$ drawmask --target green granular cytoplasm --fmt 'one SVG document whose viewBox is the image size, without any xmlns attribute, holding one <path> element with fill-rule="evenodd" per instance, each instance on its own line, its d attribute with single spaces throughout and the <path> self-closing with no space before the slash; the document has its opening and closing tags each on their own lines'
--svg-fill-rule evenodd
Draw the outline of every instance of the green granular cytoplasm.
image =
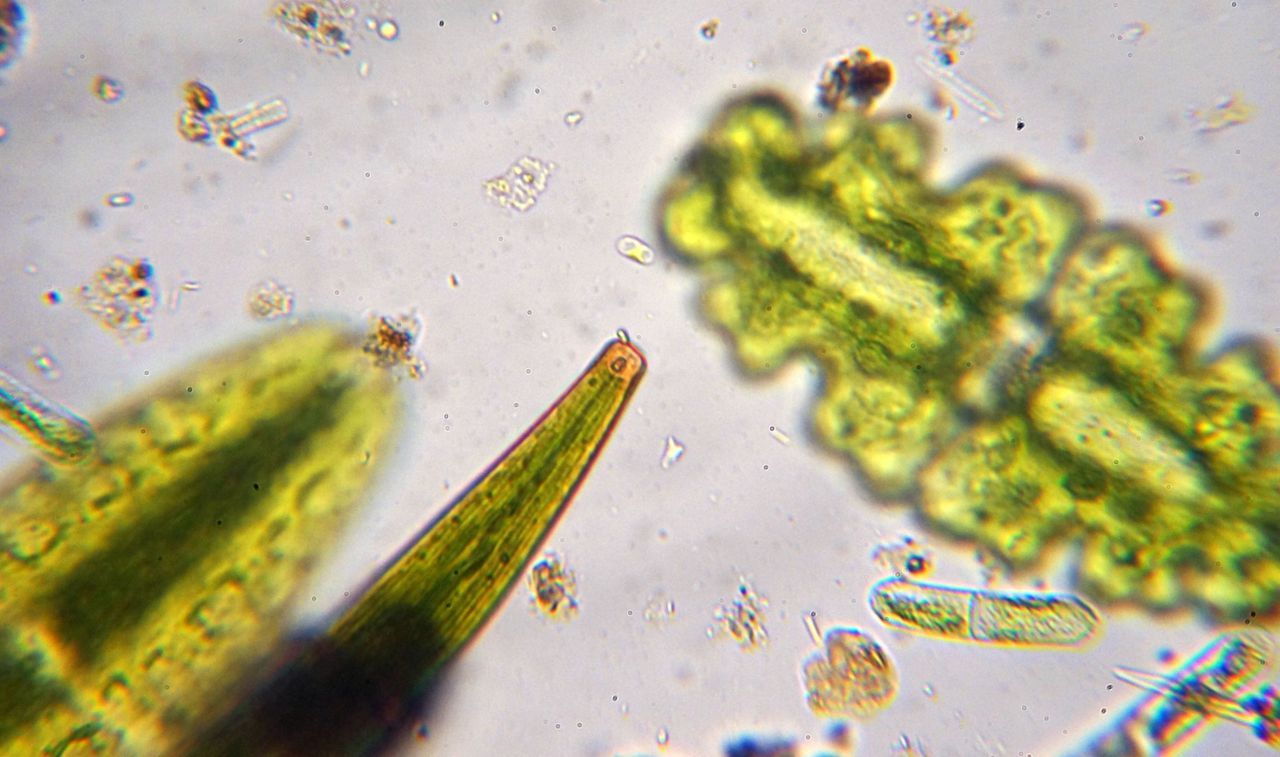
<svg viewBox="0 0 1280 757">
<path fill-rule="evenodd" d="M 1052 543 L 1079 540 L 1081 589 L 1101 600 L 1130 600 L 1158 609 L 1194 603 L 1222 618 L 1275 611 L 1280 593 L 1280 408 L 1272 348 L 1262 341 L 1236 340 L 1211 353 L 1200 344 L 1207 297 L 1157 253 L 1149 239 L 1124 227 L 1093 225 L 1079 196 L 1031 179 L 1014 165 L 991 164 L 947 191 L 925 182 L 931 159 L 929 133 L 914 120 L 841 113 L 810 126 L 780 97 L 764 94 L 732 102 L 716 119 L 668 189 L 659 212 L 667 242 L 702 277 L 702 309 L 730 337 L 741 367 L 753 374 L 770 373 L 798 355 L 815 359 L 823 377 L 811 424 L 821 442 L 848 456 L 876 497 L 914 502 L 927 522 L 955 536 L 975 540 L 1017 567 L 1032 565 Z"/>
<path fill-rule="evenodd" d="M 273 653 L 288 631 L 289 607 L 355 505 L 365 498 L 379 464 L 391 455 L 402 415 L 394 378 L 363 354 L 361 332 L 336 324 L 317 322 L 273 330 L 264 338 L 184 368 L 178 375 L 96 418 L 97 446 L 75 466 L 32 463 L 0 483 L 0 753 L 163 753 L 240 687 L 240 682 Z"/>
</svg>

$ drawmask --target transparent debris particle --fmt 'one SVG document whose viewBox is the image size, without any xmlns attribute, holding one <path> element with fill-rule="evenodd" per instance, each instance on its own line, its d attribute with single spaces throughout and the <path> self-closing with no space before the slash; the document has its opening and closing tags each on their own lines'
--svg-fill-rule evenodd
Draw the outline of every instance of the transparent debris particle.
<svg viewBox="0 0 1280 757">
<path fill-rule="evenodd" d="M 14 63 L 21 55 L 25 32 L 25 12 L 22 6 L 13 0 L 0 0 L 0 70 Z"/>
<path fill-rule="evenodd" d="M 1199 173 L 1191 169 L 1183 168 L 1176 168 L 1168 170 L 1165 175 L 1166 179 L 1172 182 L 1190 186 L 1199 183 L 1201 177 Z"/>
<path fill-rule="evenodd" d="M 186 82 L 183 91 L 185 108 L 178 113 L 177 128 L 180 136 L 191 142 L 215 145 L 243 159 L 253 160 L 254 145 L 247 138 L 253 134 L 288 120 L 288 109 L 284 99 L 276 98 L 253 103 L 236 112 L 226 113 L 219 109 L 216 95 L 210 87 L 198 81 Z"/>
<path fill-rule="evenodd" d="M 9 134 L 9 129 L 8 125 L 4 122 L 0 120 L 0 143 L 3 143 L 7 138 Z"/>
<path fill-rule="evenodd" d="M 1161 217 L 1167 215 L 1172 211 L 1173 205 L 1170 201 L 1163 199 L 1151 199 L 1146 202 L 1145 207 L 1147 215 L 1154 217 Z"/>
<path fill-rule="evenodd" d="M 874 564 L 882 570 L 901 578 L 923 578 L 933 571 L 934 563 L 933 550 L 910 536 L 905 535 L 897 540 L 879 543 L 872 551 L 871 557 Z"/>
<path fill-rule="evenodd" d="M 685 450 L 685 446 L 673 436 L 668 436 L 664 443 L 664 449 L 660 461 L 661 468 L 665 470 L 669 469 L 677 463 L 683 457 Z"/>
<path fill-rule="evenodd" d="M 652 264 L 655 258 L 655 253 L 652 247 L 638 237 L 628 234 L 618 238 L 615 243 L 615 250 L 621 255 L 635 262 L 646 266 Z"/>
<path fill-rule="evenodd" d="M 855 628 L 843 627 L 829 630 L 825 637 L 825 649 L 810 656 L 802 667 L 807 704 L 815 714 L 822 717 L 841 718 L 851 717 L 866 718 L 876 714 L 892 702 L 898 690 L 898 673 L 886 650 L 870 636 Z"/>
<path fill-rule="evenodd" d="M 670 737 L 669 730 L 665 727 L 660 727 L 656 733 L 655 740 L 658 746 L 664 747 L 669 744 Z"/>
<path fill-rule="evenodd" d="M 48 305 L 53 306 L 60 304 L 63 298 L 60 292 L 54 288 L 46 291 L 42 297 L 43 301 Z"/>
<path fill-rule="evenodd" d="M 973 22 L 970 16 L 963 10 L 958 11 L 948 7 L 940 7 L 928 10 L 923 17 L 923 29 L 928 40 L 937 44 L 953 47 L 969 43 L 973 35 Z"/>
<path fill-rule="evenodd" d="M 827 62 L 820 76 L 818 86 L 818 105 L 829 111 L 853 108 L 870 111 L 876 101 L 888 91 L 894 81 L 894 69 L 889 61 L 876 58 L 868 48 L 859 48 L 849 54 Z"/>
<path fill-rule="evenodd" d="M 29 357 L 31 368 L 45 379 L 51 381 L 56 381 L 62 376 L 61 366 L 49 349 L 43 345 L 34 345 L 29 352 Z"/>
<path fill-rule="evenodd" d="M 417 379 L 425 375 L 426 367 L 422 360 L 414 354 L 418 339 L 422 331 L 422 321 L 412 312 L 396 317 L 380 316 L 376 315 L 371 318 L 370 328 L 363 347 L 364 352 L 372 357 L 375 365 L 385 368 L 392 368 L 402 365 L 406 367 L 407 376 Z"/>
<path fill-rule="evenodd" d="M 645 621 L 655 626 L 663 626 L 675 620 L 677 611 L 675 601 L 661 593 L 657 593 L 649 598 L 642 612 L 642 616 Z"/>
<path fill-rule="evenodd" d="M 357 71 L 360 78 L 368 78 L 371 71 L 371 65 L 368 59 L 360 62 Z"/>
<path fill-rule="evenodd" d="M 929 91 L 929 97 L 928 104 L 930 109 L 942 114 L 942 118 L 949 120 L 956 120 L 956 101 L 952 99 L 942 87 L 933 87 L 933 90 Z"/>
<path fill-rule="evenodd" d="M 954 64 L 961 49 L 971 42 L 974 32 L 974 22 L 967 12 L 946 7 L 938 7 L 926 11 L 922 18 L 922 26 L 926 39 L 934 45 L 934 57 L 941 65 L 948 66 Z"/>
<path fill-rule="evenodd" d="M 504 174 L 485 181 L 483 185 L 486 195 L 501 207 L 513 209 L 519 212 L 525 212 L 535 205 L 539 197 L 546 189 L 548 180 L 557 165 L 552 162 L 544 162 L 532 156 L 524 156 L 515 162 Z"/>
<path fill-rule="evenodd" d="M 97 75 L 92 82 L 91 90 L 96 98 L 101 101 L 109 104 L 117 102 L 123 98 L 124 94 L 124 89 L 122 84 L 116 80 L 110 77 L 102 75 Z"/>
<path fill-rule="evenodd" d="M 902 733 L 891 749 L 891 755 L 894 757 L 928 757 L 929 752 L 925 748 L 923 742 L 918 737 L 914 739 L 905 733 Z"/>
<path fill-rule="evenodd" d="M 1116 36 L 1117 40 L 1124 43 L 1135 44 L 1141 40 L 1146 35 L 1149 30 L 1148 25 L 1142 22 L 1132 22 L 1121 27 Z"/>
<path fill-rule="evenodd" d="M 318 52 L 336 57 L 345 56 L 351 54 L 351 43 L 356 12 L 355 7 L 331 0 L 319 0 L 315 2 L 278 2 L 272 7 L 271 14 L 280 28 L 294 36 L 300 43 Z"/>
<path fill-rule="evenodd" d="M 576 110 L 567 112 L 564 116 L 564 124 L 570 128 L 574 128 L 583 121 L 584 115 L 581 111 Z"/>
<path fill-rule="evenodd" d="M 500 23 L 502 16 L 501 12 L 496 10 L 490 13 L 490 18 L 491 22 L 495 24 Z"/>
<path fill-rule="evenodd" d="M 238 111 L 227 116 L 228 129 L 233 133 L 242 138 L 285 121 L 288 117 L 287 104 L 280 98 L 273 98 L 268 100 L 253 103 Z"/>
<path fill-rule="evenodd" d="M 776 441 L 785 446 L 789 446 L 791 444 L 792 440 L 789 434 L 777 427 L 771 425 L 769 428 L 769 433 Z"/>
<path fill-rule="evenodd" d="M 541 615 L 549 619 L 567 621 L 576 616 L 579 608 L 577 598 L 576 578 L 556 553 L 548 551 L 531 569 L 527 579 L 533 605 Z"/>
<path fill-rule="evenodd" d="M 144 341 L 151 336 L 150 322 L 158 300 L 153 268 L 146 258 L 129 259 L 118 255 L 96 272 L 92 280 L 79 289 L 81 306 L 97 319 L 102 327 L 114 332 L 124 341 Z"/>
<path fill-rule="evenodd" d="M 249 294 L 247 301 L 248 310 L 255 319 L 262 320 L 272 320 L 288 316 L 293 312 L 294 304 L 294 294 L 292 290 L 273 279 L 269 279 L 257 285 Z"/>
<path fill-rule="evenodd" d="M 937 83 L 945 87 L 953 95 L 984 118 L 993 121 L 1002 121 L 1005 115 L 1003 109 L 985 92 L 953 71 L 923 56 L 917 56 L 914 61 L 924 73 Z"/>
<path fill-rule="evenodd" d="M 1146 690 L 1143 694 L 1110 720 L 1106 727 L 1089 735 L 1088 744 L 1072 753 L 1089 754 L 1115 753 L 1118 746 L 1142 743 L 1145 753 L 1167 755 L 1182 753 L 1205 728 L 1226 719 L 1251 727 L 1257 737 L 1274 746 L 1280 739 L 1280 710 L 1275 701 L 1275 689 L 1269 684 L 1255 694 L 1247 694 L 1256 679 L 1274 676 L 1276 644 L 1270 634 L 1260 629 L 1235 629 L 1219 634 L 1197 653 L 1175 669 L 1162 674 L 1154 674 L 1126 667 L 1115 668 L 1114 673 L 1120 680 Z"/>
<path fill-rule="evenodd" d="M 377 24 L 377 35 L 385 41 L 393 41 L 398 39 L 400 31 L 398 24 L 394 19 L 385 19 Z"/>
<path fill-rule="evenodd" d="M 700 25 L 699 29 L 699 33 L 702 38 L 709 41 L 715 38 L 718 32 L 720 23 L 718 19 L 712 18 Z"/>
<path fill-rule="evenodd" d="M 169 297 L 168 307 L 171 312 L 176 312 L 180 305 L 182 295 L 187 292 L 195 292 L 200 290 L 201 286 L 199 282 L 188 280 L 184 280 L 176 287 L 172 288 Z"/>
<path fill-rule="evenodd" d="M 708 637 L 726 636 L 734 640 L 743 651 L 756 651 L 767 645 L 768 635 L 765 625 L 766 617 L 767 599 L 755 591 L 745 579 L 740 579 L 736 594 L 732 602 L 724 604 L 715 610 L 713 625 L 707 629 Z"/>
<path fill-rule="evenodd" d="M 135 199 L 131 192 L 118 192 L 107 195 L 104 199 L 104 204 L 110 207 L 116 208 L 123 207 L 127 207 L 132 205 Z"/>
<path fill-rule="evenodd" d="M 1008 562 L 989 550 L 979 548 L 974 551 L 973 557 L 978 566 L 982 584 L 988 588 L 1009 577 L 1010 569 Z"/>
<path fill-rule="evenodd" d="M 1224 96 L 1210 106 L 1188 109 L 1187 116 L 1195 130 L 1202 133 L 1211 133 L 1223 130 L 1233 126 L 1246 123 L 1252 119 L 1255 113 L 1255 106 L 1245 101 L 1242 93 L 1236 92 L 1229 96 Z"/>
<path fill-rule="evenodd" d="M 183 98 L 187 109 L 199 115 L 209 114 L 218 110 L 218 103 L 216 95 L 210 87 L 198 81 L 192 80 L 185 84 L 183 90 Z"/>
</svg>

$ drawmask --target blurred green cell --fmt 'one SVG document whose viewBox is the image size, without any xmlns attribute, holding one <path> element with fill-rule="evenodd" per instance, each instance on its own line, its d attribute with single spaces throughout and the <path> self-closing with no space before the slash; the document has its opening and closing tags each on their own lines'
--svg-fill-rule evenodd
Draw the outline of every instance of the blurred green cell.
<svg viewBox="0 0 1280 757">
<path fill-rule="evenodd" d="M 1270 345 L 1239 339 L 1217 352 L 1204 352 L 1200 338 L 1207 296 L 1134 231 L 1089 223 L 1081 198 L 1064 189 L 1034 181 L 1015 165 L 991 164 L 945 192 L 927 183 L 932 138 L 914 119 L 841 113 L 809 125 L 782 98 L 765 93 L 729 103 L 690 155 L 662 201 L 661 222 L 670 247 L 700 272 L 703 312 L 729 335 L 741 366 L 751 374 L 769 373 L 797 355 L 817 361 L 824 381 L 811 418 L 817 437 L 849 458 L 872 491 L 882 499 L 913 501 L 929 522 L 952 535 L 976 540 L 1016 566 L 1032 565 L 1057 540 L 1081 540 L 1081 586 L 1099 600 L 1135 600 L 1155 609 L 1195 603 L 1225 617 L 1275 610 L 1280 593 L 1280 403 Z"/>
<path fill-rule="evenodd" d="M 0 483 L 0 751 L 6 754 L 77 753 L 162 753 L 270 658 L 287 633 L 290 605 L 392 452 L 402 417 L 400 395 L 389 372 L 375 368 L 361 349 L 361 333 L 339 324 L 319 321 L 271 330 L 266 337 L 195 364 L 97 419 L 97 442 L 76 465 L 52 465 L 34 459 Z"/>
</svg>

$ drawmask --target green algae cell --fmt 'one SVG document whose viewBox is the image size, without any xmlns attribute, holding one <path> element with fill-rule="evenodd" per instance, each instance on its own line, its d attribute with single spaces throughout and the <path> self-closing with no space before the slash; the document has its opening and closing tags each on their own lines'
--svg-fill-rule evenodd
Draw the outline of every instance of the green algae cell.
<svg viewBox="0 0 1280 757">
<path fill-rule="evenodd" d="M 690 155 L 663 198 L 659 218 L 669 246 L 701 276 L 703 312 L 730 338 L 740 365 L 751 374 L 767 374 L 800 355 L 816 360 L 823 377 L 811 424 L 820 441 L 847 456 L 873 493 L 884 500 L 913 502 L 928 522 L 953 535 L 978 541 L 1017 567 L 1031 565 L 1054 542 L 1078 539 L 1083 547 L 1079 573 L 1082 588 L 1098 599 L 1138 601 L 1155 610 L 1194 603 L 1223 618 L 1275 611 L 1280 597 L 1280 397 L 1272 348 L 1262 341 L 1235 340 L 1216 352 L 1205 352 L 1198 337 L 1206 305 L 1205 295 L 1158 254 L 1148 239 L 1126 228 L 1094 225 L 1078 195 L 1031 179 L 1014 165 L 992 163 L 949 191 L 929 185 L 930 134 L 915 120 L 840 113 L 808 125 L 782 97 L 763 94 L 729 103 Z"/>
<path fill-rule="evenodd" d="M 103 416 L 95 449 L 77 466 L 32 465 L 19 470 L 0 490 L 0 754 L 355 754 L 386 747 L 428 696 L 434 676 L 486 623 L 510 592 L 589 473 L 646 369 L 642 354 L 625 340 L 611 340 L 566 393 L 366 587 L 323 632 L 286 637 L 287 608 L 310 569 L 324 554 L 346 511 L 367 492 L 378 463 L 389 454 L 401 416 L 395 378 L 366 355 L 360 332 L 318 323 L 275 331 L 271 337 L 192 366 L 178 379 Z"/>
<path fill-rule="evenodd" d="M 84 459 L 92 452 L 95 442 L 94 431 L 88 423 L 70 411 L 43 397 L 8 373 L 0 369 L 0 425 L 7 426 L 47 461 L 57 463 L 74 463 Z"/>
<path fill-rule="evenodd" d="M 184 744 L 181 752 L 194 755 L 243 755 L 366 754 L 392 745 L 396 735 L 430 697 L 435 674 L 480 630 L 510 593 L 589 473 L 645 372 L 645 360 L 637 349 L 623 340 L 609 342 L 568 391 L 471 485 L 393 559 L 324 633 L 305 642 L 301 651 L 286 653 L 272 676 Z"/>
<path fill-rule="evenodd" d="M 1079 646 L 1094 637 L 1100 624 L 1096 611 L 1077 597 L 1060 593 L 1041 593 L 972 589 L 891 577 L 878 582 L 871 588 L 869 602 L 872 610 L 883 623 L 898 629 L 945 639 L 1004 646 Z"/>
<path fill-rule="evenodd" d="M 172 380 L 108 412 L 96 422 L 97 443 L 76 466 L 53 466 L 37 462 L 18 468 L 0 487 L 0 754 L 37 754 L 82 749 L 108 753 L 160 753 L 186 732 L 282 641 L 290 602 L 391 449 L 401 415 L 394 380 L 361 352 L 361 333 L 334 324 L 316 323 L 272 331 L 266 338 L 192 365 Z"/>
</svg>

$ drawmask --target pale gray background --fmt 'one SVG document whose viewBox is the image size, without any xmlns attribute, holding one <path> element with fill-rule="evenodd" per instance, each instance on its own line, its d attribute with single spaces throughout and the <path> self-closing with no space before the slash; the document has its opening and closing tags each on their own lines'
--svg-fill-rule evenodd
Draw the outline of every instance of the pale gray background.
<svg viewBox="0 0 1280 757">
<path fill-rule="evenodd" d="M 1192 651 L 1209 633 L 1189 614 L 1154 621 L 1133 612 L 1108 612 L 1104 638 L 1087 652 L 1030 652 L 962 646 L 889 634 L 864 605 L 874 544 L 914 530 L 909 512 L 872 504 L 844 465 L 818 450 L 804 434 L 813 374 L 799 363 L 769 382 L 745 382 L 732 367 L 725 344 L 695 314 L 696 278 L 660 250 L 656 264 L 642 268 L 613 251 L 616 237 L 634 233 L 656 244 L 655 196 L 724 98 L 768 86 L 808 102 L 824 60 L 862 44 L 897 63 L 899 81 L 883 106 L 925 115 L 929 82 L 911 62 L 929 49 L 907 3 L 626 2 L 388 3 L 376 11 L 399 21 L 401 38 L 388 43 L 365 31 L 341 61 L 305 50 L 269 22 L 266 2 L 78 3 L 28 2 L 35 32 L 22 61 L 0 74 L 0 117 L 11 133 L 0 146 L 0 365 L 85 414 L 212 347 L 260 328 L 244 311 L 246 291 L 269 275 L 296 289 L 299 313 L 363 314 L 416 308 L 425 320 L 426 380 L 412 387 L 412 430 L 390 475 L 302 609 L 311 619 L 336 603 L 545 409 L 616 327 L 627 326 L 652 367 L 601 463 L 549 543 L 578 574 L 582 612 L 571 624 L 547 624 L 519 592 L 454 669 L 445 698 L 413 753 L 595 755 L 655 750 L 655 732 L 670 729 L 669 754 L 711 754 L 738 729 L 820 736 L 825 728 L 804 706 L 798 668 L 812 649 L 801 616 L 864 627 L 888 645 L 901 671 L 902 692 L 892 708 L 856 728 L 862 754 L 886 755 L 902 733 L 922 740 L 932 755 L 1044 754 L 1075 742 L 1120 711 L 1135 693 L 1111 677 L 1116 663 L 1152 668 L 1158 647 Z M 1037 174 L 1087 190 L 1099 218 L 1126 221 L 1157 233 L 1179 262 L 1218 288 L 1223 336 L 1278 331 L 1280 267 L 1274 248 L 1280 181 L 1277 135 L 1280 4 L 1241 2 L 968 2 L 977 32 L 957 71 L 990 92 L 1009 116 L 1003 123 L 982 123 L 971 110 L 939 125 L 941 182 L 993 156 L 1016 158 Z M 71 305 L 48 308 L 39 297 L 50 286 L 68 295 L 113 253 L 151 258 L 165 293 L 187 278 L 203 287 L 157 315 L 153 340 L 126 348 Z M 276 94 L 288 100 L 290 121 L 255 138 L 263 159 L 253 164 L 180 140 L 173 127 L 183 81 L 196 76 L 213 87 L 228 108 Z M 769 599 L 770 647 L 753 655 L 704 636 L 716 605 L 731 597 L 741 572 Z M 526 215 L 504 211 L 485 199 L 480 184 L 526 153 L 559 165 L 543 198 Z M 1183 112 L 1239 89 L 1258 108 L 1254 121 L 1211 136 L 1194 133 Z M 935 541 L 941 578 L 975 583 L 980 573 L 971 548 Z M 1258 748 L 1241 727 L 1219 726 L 1196 752 L 1242 754 Z M 25 366 L 29 347 L 44 343 L 62 363 L 63 379 L 49 383 Z M 676 621 L 660 629 L 641 619 L 647 600 L 660 590 L 677 602 Z M 89 94 L 96 73 L 122 81 L 125 99 L 109 106 Z M 657 464 L 668 433 L 689 447 L 670 471 Z M 1064 561 L 1015 579 L 1063 585 Z M 1195 187 L 1170 183 L 1164 172 L 1184 166 L 1204 175 Z M 1173 214 L 1150 220 L 1142 208 L 1154 196 L 1173 200 Z M 134 207 L 106 209 L 101 198 L 119 190 L 136 194 Z M 1115 37 L 1135 20 L 1151 27 L 1135 45 Z M 87 231 L 77 219 L 85 207 L 97 211 L 102 226 Z M 1227 221 L 1227 236 L 1207 239 L 1204 224 Z M 712 16 L 722 22 L 712 42 L 697 27 Z M 773 424 L 794 436 L 788 448 L 768 435 Z M 0 464 L 19 459 L 15 445 L 2 446 Z M 571 109 L 585 114 L 575 129 L 562 122 Z"/>
</svg>

